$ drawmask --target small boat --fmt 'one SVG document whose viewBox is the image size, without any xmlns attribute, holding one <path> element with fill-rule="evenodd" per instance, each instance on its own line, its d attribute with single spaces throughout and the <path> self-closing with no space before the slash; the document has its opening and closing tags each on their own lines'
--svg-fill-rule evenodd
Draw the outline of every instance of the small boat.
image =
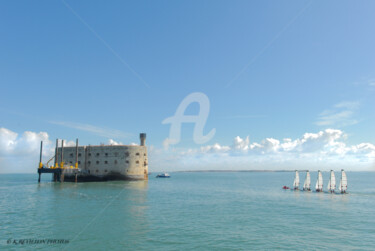
<svg viewBox="0 0 375 251">
<path fill-rule="evenodd" d="M 294 190 L 298 190 L 299 188 L 299 182 L 300 184 L 299 178 L 299 174 L 297 170 L 295 172 L 295 178 L 293 184 L 293 188 Z"/>
<path fill-rule="evenodd" d="M 339 189 L 342 194 L 345 193 L 346 193 L 347 187 L 347 177 L 345 172 L 342 168 L 341 173 L 341 177 L 339 187 Z"/>
<path fill-rule="evenodd" d="M 334 191 L 336 187 L 335 178 L 334 172 L 332 169 L 330 172 L 330 177 L 327 188 L 329 192 L 334 193 Z"/>
<path fill-rule="evenodd" d="M 281 188 L 285 190 L 290 189 L 289 187 L 285 186 L 284 186 Z"/>
<path fill-rule="evenodd" d="M 318 170 L 318 178 L 316 184 L 316 192 L 322 192 L 323 190 L 323 178 L 320 170 Z"/>
<path fill-rule="evenodd" d="M 160 178 L 170 178 L 170 175 L 167 173 L 161 173 L 163 174 L 159 174 L 155 177 Z"/>
<path fill-rule="evenodd" d="M 303 186 L 303 190 L 306 191 L 311 191 L 310 187 L 311 183 L 310 175 L 309 171 L 307 171 L 305 181 Z"/>
</svg>

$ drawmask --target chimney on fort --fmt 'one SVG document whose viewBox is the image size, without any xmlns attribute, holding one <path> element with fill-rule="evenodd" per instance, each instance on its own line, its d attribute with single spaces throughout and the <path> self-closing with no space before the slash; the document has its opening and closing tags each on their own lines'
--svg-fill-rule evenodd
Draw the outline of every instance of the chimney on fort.
<svg viewBox="0 0 375 251">
<path fill-rule="evenodd" d="M 145 146 L 146 134 L 147 133 L 140 133 L 140 144 L 141 146 Z"/>
</svg>

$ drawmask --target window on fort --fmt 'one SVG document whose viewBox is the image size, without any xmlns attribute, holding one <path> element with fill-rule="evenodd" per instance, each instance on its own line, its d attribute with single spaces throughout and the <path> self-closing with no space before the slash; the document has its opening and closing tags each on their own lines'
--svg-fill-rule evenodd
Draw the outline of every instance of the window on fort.
<svg viewBox="0 0 375 251">
<path fill-rule="evenodd" d="M 89 153 L 88 156 L 91 156 L 91 153 Z"/>
<path fill-rule="evenodd" d="M 79 162 L 78 160 L 78 164 L 81 164 L 80 160 Z"/>
<path fill-rule="evenodd" d="M 148 165 L 146 164 L 148 163 L 144 162 L 144 166 Z"/>
<path fill-rule="evenodd" d="M 88 161 L 88 164 L 91 164 L 91 161 Z"/>
<path fill-rule="evenodd" d="M 96 164 L 99 164 L 99 161 L 96 161 Z"/>
<path fill-rule="evenodd" d="M 90 174 L 90 170 L 88 170 L 89 175 Z"/>
<path fill-rule="evenodd" d="M 98 173 L 99 172 L 97 168 L 96 173 Z"/>
<path fill-rule="evenodd" d="M 107 172 L 106 168 L 104 172 Z"/>
<path fill-rule="evenodd" d="M 105 161 L 105 164 L 108 164 L 108 161 Z"/>
<path fill-rule="evenodd" d="M 116 152 L 114 154 L 116 158 L 118 156 L 118 152 Z"/>
<path fill-rule="evenodd" d="M 73 157 L 73 153 L 70 153 L 70 157 Z"/>
<path fill-rule="evenodd" d="M 114 164 L 117 164 L 118 163 L 116 159 L 114 162 Z"/>
<path fill-rule="evenodd" d="M 78 156 L 81 157 L 81 153 L 79 153 Z"/>
<path fill-rule="evenodd" d="M 137 153 L 136 152 L 136 156 L 139 156 L 141 154 Z"/>
<path fill-rule="evenodd" d="M 128 164 L 129 162 L 127 159 L 126 163 Z"/>
<path fill-rule="evenodd" d="M 125 157 L 128 157 L 129 155 L 129 153 L 127 152 L 125 152 Z"/>
<path fill-rule="evenodd" d="M 108 155 L 108 153 L 105 153 L 106 158 Z"/>
<path fill-rule="evenodd" d="M 99 153 L 96 153 L 96 156 L 99 156 Z"/>
<path fill-rule="evenodd" d="M 146 153 L 144 153 L 144 156 L 146 156 Z"/>
<path fill-rule="evenodd" d="M 136 164 L 139 164 L 139 161 L 137 159 Z"/>
</svg>

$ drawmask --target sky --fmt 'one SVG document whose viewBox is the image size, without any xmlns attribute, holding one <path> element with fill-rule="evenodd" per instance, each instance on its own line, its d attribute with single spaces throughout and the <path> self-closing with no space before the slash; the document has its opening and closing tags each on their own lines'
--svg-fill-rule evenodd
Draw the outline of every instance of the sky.
<svg viewBox="0 0 375 251">
<path fill-rule="evenodd" d="M 0 173 L 34 172 L 38 165 L 40 140 L 45 142 L 44 160 L 52 157 L 55 138 L 64 139 L 70 144 L 78 137 L 81 145 L 139 143 L 139 133 L 147 132 L 150 171 L 267 169 L 272 170 L 286 169 L 337 170 L 344 168 L 351 171 L 375 170 L 375 115 L 375 58 L 374 1 L 277 1 L 87 1 L 56 0 L 52 1 L 0 1 Z M 201 118 L 202 137 L 214 132 L 205 142 L 194 139 L 196 123 L 182 123 L 179 143 L 170 139 L 172 125 L 162 122 L 174 116 L 182 101 L 194 92 L 205 99 L 206 103 L 192 102 L 181 115 L 197 116 L 204 108 L 207 112 L 206 120 Z"/>
</svg>

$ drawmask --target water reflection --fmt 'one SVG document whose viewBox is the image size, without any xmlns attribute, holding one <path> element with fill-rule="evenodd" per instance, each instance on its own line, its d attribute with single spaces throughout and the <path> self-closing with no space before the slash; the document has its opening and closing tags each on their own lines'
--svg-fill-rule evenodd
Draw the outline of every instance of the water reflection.
<svg viewBox="0 0 375 251">
<path fill-rule="evenodd" d="M 70 240 L 69 249 L 89 242 L 92 248 L 106 249 L 112 245 L 114 241 L 119 242 L 126 246 L 131 245 L 136 246 L 138 241 L 146 237 L 147 230 L 149 225 L 147 215 L 148 205 L 147 201 L 148 181 L 115 181 L 110 182 L 71 183 L 69 182 L 59 183 L 60 182 L 46 184 L 45 187 L 38 186 L 41 193 L 45 193 L 47 202 L 39 209 L 43 211 L 41 222 L 49 222 L 48 232 L 50 236 L 65 238 Z M 49 185 L 51 189 L 47 189 Z"/>
</svg>

